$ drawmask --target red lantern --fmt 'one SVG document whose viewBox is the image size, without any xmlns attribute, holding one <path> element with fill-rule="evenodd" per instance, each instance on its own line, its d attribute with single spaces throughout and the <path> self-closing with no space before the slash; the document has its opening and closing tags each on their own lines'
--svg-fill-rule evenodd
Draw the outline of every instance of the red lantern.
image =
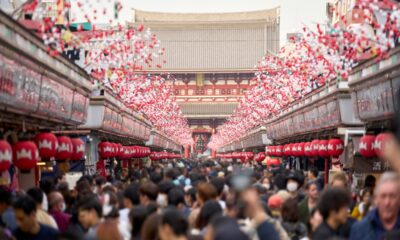
<svg viewBox="0 0 400 240">
<path fill-rule="evenodd" d="M 304 145 L 304 155 L 309 157 L 312 156 L 312 146 L 311 142 L 306 142 Z"/>
<path fill-rule="evenodd" d="M 81 160 L 84 158 L 85 152 L 85 145 L 82 139 L 80 138 L 73 138 L 72 140 L 71 138 L 72 146 L 72 150 L 73 148 L 71 159 L 72 161 L 76 161 Z"/>
<path fill-rule="evenodd" d="M 61 136 L 57 138 L 58 144 L 58 150 L 56 155 L 56 159 L 62 161 L 68 160 L 71 158 L 73 150 L 72 142 L 70 138 L 66 136 Z"/>
<path fill-rule="evenodd" d="M 117 144 L 118 148 L 118 158 L 123 159 L 124 159 L 125 153 L 124 155 L 125 150 L 123 145 L 122 147 L 122 144 L 119 143 Z"/>
<path fill-rule="evenodd" d="M 284 150 L 284 155 L 286 156 L 290 156 L 291 154 L 291 148 L 290 144 L 286 144 L 285 146 L 284 144 L 284 148 L 283 152 Z"/>
<path fill-rule="evenodd" d="M 393 143 L 393 138 L 391 134 L 387 133 L 381 133 L 376 136 L 374 144 L 374 150 L 377 156 L 381 158 L 382 156 L 382 152 L 385 148 L 388 145 Z"/>
<path fill-rule="evenodd" d="M 276 146 L 270 146 L 271 151 L 270 155 L 273 156 L 277 155 L 276 154 Z"/>
<path fill-rule="evenodd" d="M 159 160 L 157 156 L 157 153 L 155 152 L 151 152 L 149 157 L 152 161 L 156 161 Z"/>
<path fill-rule="evenodd" d="M 297 152 L 298 156 L 305 156 L 304 151 L 304 147 L 305 143 L 303 142 L 299 143 L 297 145 Z"/>
<path fill-rule="evenodd" d="M 12 160 L 12 148 L 10 144 L 6 141 L 4 140 L 0 140 L 0 173 L 5 171 L 8 170 L 11 164 Z"/>
<path fill-rule="evenodd" d="M 318 156 L 319 154 L 319 140 L 313 140 L 311 143 L 312 150 L 311 152 L 311 156 Z"/>
<path fill-rule="evenodd" d="M 118 153 L 118 145 L 115 143 L 110 143 L 112 151 L 112 156 L 110 157 L 117 157 Z"/>
<path fill-rule="evenodd" d="M 30 141 L 21 141 L 13 145 L 13 161 L 15 166 L 21 170 L 28 170 L 32 169 L 36 167 L 36 164 L 39 158 L 39 153 L 37 147 L 34 142 Z"/>
<path fill-rule="evenodd" d="M 98 149 L 99 153 L 101 158 L 108 158 L 112 157 L 112 146 L 110 142 L 101 142 L 100 144 L 99 142 Z"/>
<path fill-rule="evenodd" d="M 279 157 L 281 157 L 283 154 L 283 146 L 279 145 L 275 147 L 275 155 Z"/>
<path fill-rule="evenodd" d="M 338 157 L 343 153 L 344 149 L 344 144 L 342 140 L 340 139 L 334 138 L 336 139 L 330 139 L 328 143 L 328 154 L 333 157 Z"/>
<path fill-rule="evenodd" d="M 375 138 L 377 138 L 373 135 L 364 135 L 360 140 L 359 147 L 359 151 L 362 156 L 367 157 L 375 157 L 376 155 L 376 154 L 374 150 L 374 146 Z"/>
<path fill-rule="evenodd" d="M 267 155 L 271 155 L 272 151 L 272 146 L 267 146 L 266 149 L 266 153 Z"/>
<path fill-rule="evenodd" d="M 328 140 L 320 140 L 319 142 L 319 146 L 318 155 L 322 157 L 327 157 L 329 156 L 328 149 Z"/>
<path fill-rule="evenodd" d="M 40 133 L 36 135 L 35 140 L 36 143 L 38 147 L 39 154 L 43 160 L 49 160 L 54 157 L 56 156 L 57 152 L 58 143 L 57 138 L 53 133 L 47 132 L 49 133 Z"/>
<path fill-rule="evenodd" d="M 297 145 L 299 144 L 295 143 L 293 145 L 292 143 L 291 150 L 292 156 L 298 156 Z"/>
</svg>

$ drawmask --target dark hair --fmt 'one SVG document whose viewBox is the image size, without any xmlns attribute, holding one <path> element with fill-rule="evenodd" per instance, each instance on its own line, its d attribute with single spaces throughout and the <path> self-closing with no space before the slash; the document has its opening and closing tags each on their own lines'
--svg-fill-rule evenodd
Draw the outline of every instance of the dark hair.
<svg viewBox="0 0 400 240">
<path fill-rule="evenodd" d="M 44 196 L 43 197 L 43 193 L 41 189 L 37 188 L 31 188 L 27 191 L 27 195 L 29 195 L 36 203 L 37 204 L 42 204 Z"/>
<path fill-rule="evenodd" d="M 170 168 L 166 170 L 165 175 L 166 177 L 171 179 L 174 180 L 178 177 L 179 173 L 176 169 Z"/>
<path fill-rule="evenodd" d="M 163 214 L 161 218 L 161 225 L 169 225 L 173 231 L 176 236 L 186 236 L 188 229 L 188 223 L 180 211 L 173 209 L 167 209 Z"/>
<path fill-rule="evenodd" d="M 310 180 L 312 181 L 308 181 L 305 186 L 305 189 L 308 190 L 310 190 L 308 189 L 312 186 L 310 185 L 316 185 L 317 189 L 320 190 L 319 184 L 317 180 Z"/>
<path fill-rule="evenodd" d="M 152 172 L 150 175 L 150 180 L 153 182 L 157 184 L 161 182 L 162 180 L 162 175 L 160 173 L 156 172 Z"/>
<path fill-rule="evenodd" d="M 141 230 L 145 220 L 148 215 L 148 211 L 147 207 L 143 206 L 136 206 L 130 211 L 129 216 L 129 218 L 132 226 L 131 235 L 132 238 L 135 238 L 140 237 Z"/>
<path fill-rule="evenodd" d="M 159 192 L 164 194 L 168 194 L 169 190 L 170 190 L 175 187 L 175 185 L 172 181 L 168 180 L 163 180 L 165 181 L 161 181 L 158 185 L 159 188 Z"/>
<path fill-rule="evenodd" d="M 350 195 L 348 191 L 345 189 L 336 187 L 332 187 L 325 190 L 320 197 L 317 204 L 318 211 L 319 211 L 325 221 L 329 216 L 332 211 L 338 212 L 341 208 L 348 206 L 351 201 Z"/>
<path fill-rule="evenodd" d="M 55 187 L 54 180 L 50 178 L 45 178 L 41 180 L 39 186 L 42 191 L 46 194 L 49 194 L 50 192 L 55 190 Z"/>
<path fill-rule="evenodd" d="M 211 179 L 211 184 L 214 186 L 217 191 L 218 196 L 220 196 L 222 193 L 224 189 L 225 182 L 224 178 L 218 177 Z"/>
<path fill-rule="evenodd" d="M 239 225 L 236 220 L 229 217 L 224 216 L 220 216 L 213 219 L 211 223 L 212 228 L 214 233 L 214 239 L 217 240 L 227 239 L 246 240 L 250 238 L 242 231 L 241 230 Z"/>
<path fill-rule="evenodd" d="M 155 202 L 151 202 L 147 205 L 147 209 L 148 215 L 149 215 L 153 213 L 157 212 L 158 208 L 158 206 Z"/>
<path fill-rule="evenodd" d="M 86 211 L 95 210 L 98 217 L 101 218 L 102 216 L 102 206 L 100 202 L 97 197 L 93 196 L 91 196 L 80 200 L 78 204 L 79 208 L 78 206 L 79 211 Z"/>
<path fill-rule="evenodd" d="M 31 213 L 36 212 L 36 203 L 34 199 L 28 195 L 24 195 L 17 198 L 16 200 L 13 204 L 13 208 L 16 209 L 21 209 L 26 215 L 30 215 Z"/>
<path fill-rule="evenodd" d="M 106 178 L 102 176 L 97 176 L 95 179 L 95 181 L 96 185 L 101 186 L 107 182 Z"/>
<path fill-rule="evenodd" d="M 188 190 L 187 190 L 185 194 L 188 195 L 189 195 L 193 202 L 197 201 L 196 200 L 196 192 L 197 192 L 196 188 L 193 187 L 191 188 Z"/>
<path fill-rule="evenodd" d="M 294 199 L 287 199 L 283 204 L 281 208 L 281 214 L 283 221 L 290 222 L 296 223 L 299 219 L 299 214 L 297 201 Z"/>
<path fill-rule="evenodd" d="M 308 170 L 311 174 L 312 172 L 312 175 L 316 178 L 318 177 L 319 173 L 319 171 L 317 167 L 313 166 L 309 166 Z"/>
<path fill-rule="evenodd" d="M 180 204 L 185 204 L 185 193 L 183 189 L 179 187 L 174 187 L 176 188 L 172 188 L 168 193 L 168 204 L 173 206 L 177 206 Z"/>
<path fill-rule="evenodd" d="M 141 234 L 141 239 L 146 240 L 157 240 L 159 239 L 158 234 L 158 225 L 160 224 L 161 220 L 161 215 L 157 213 L 152 213 L 154 214 L 149 215 L 143 224 Z"/>
<path fill-rule="evenodd" d="M 204 206 L 201 209 L 196 221 L 196 228 L 201 229 L 202 229 L 207 226 L 214 217 L 217 217 L 222 215 L 223 211 L 221 206 L 218 202 L 213 200 L 208 200 L 210 201 L 205 202 Z"/>
<path fill-rule="evenodd" d="M 125 190 L 123 194 L 124 198 L 126 198 L 130 200 L 133 205 L 137 205 L 140 204 L 140 200 L 138 190 L 139 192 L 139 188 L 138 184 L 130 184 Z"/>
<path fill-rule="evenodd" d="M 367 175 L 365 179 L 364 188 L 369 188 L 373 189 L 375 187 L 376 183 L 376 178 L 372 175 Z"/>
<path fill-rule="evenodd" d="M 155 201 L 157 199 L 158 193 L 158 186 L 155 184 L 151 182 L 146 182 L 142 184 L 141 183 L 139 190 L 140 194 L 143 195 L 147 196 L 151 201 Z"/>
<path fill-rule="evenodd" d="M 215 188 L 212 184 L 204 182 L 200 183 L 199 183 L 197 187 L 197 192 L 199 196 L 204 202 L 209 200 L 214 199 L 217 197 L 217 192 Z"/>
<path fill-rule="evenodd" d="M 6 203 L 4 204 L 10 205 L 12 201 L 12 194 L 9 188 L 8 188 L 4 186 L 0 186 L 0 203 Z"/>
</svg>

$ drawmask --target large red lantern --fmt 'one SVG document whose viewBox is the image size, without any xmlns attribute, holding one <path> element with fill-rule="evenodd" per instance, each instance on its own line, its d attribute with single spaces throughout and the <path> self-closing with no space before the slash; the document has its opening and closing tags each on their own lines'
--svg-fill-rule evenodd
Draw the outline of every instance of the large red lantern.
<svg viewBox="0 0 400 240">
<path fill-rule="evenodd" d="M 299 144 L 295 143 L 293 144 L 292 144 L 291 148 L 291 152 L 292 156 L 298 156 L 297 145 Z"/>
<path fill-rule="evenodd" d="M 287 156 L 291 156 L 291 145 L 290 144 L 286 144 L 285 146 L 284 144 L 284 155 Z"/>
<path fill-rule="evenodd" d="M 275 155 L 279 157 L 281 157 L 283 154 L 283 146 L 279 145 L 275 147 Z"/>
<path fill-rule="evenodd" d="M 268 146 L 267 145 L 266 150 L 267 155 L 271 155 L 272 153 L 272 147 L 274 146 Z"/>
<path fill-rule="evenodd" d="M 313 140 L 311 143 L 312 150 L 311 152 L 311 156 L 318 156 L 319 154 L 319 140 Z"/>
<path fill-rule="evenodd" d="M 271 151 L 270 155 L 271 153 L 271 156 L 275 156 L 276 154 L 276 146 L 270 146 Z"/>
<path fill-rule="evenodd" d="M 156 152 L 151 152 L 149 157 L 152 161 L 156 161 L 159 160 L 157 156 Z"/>
<path fill-rule="evenodd" d="M 383 153 L 382 152 L 385 148 L 388 145 L 393 143 L 393 138 L 391 134 L 387 133 L 381 133 L 376 136 L 374 144 L 374 150 L 377 156 L 381 158 Z"/>
<path fill-rule="evenodd" d="M 110 142 L 100 142 L 98 146 L 98 150 L 101 158 L 108 158 L 112 157 L 113 153 L 112 146 Z"/>
<path fill-rule="evenodd" d="M 72 151 L 71 160 L 74 161 L 82 160 L 84 158 L 85 154 L 85 145 L 82 139 L 80 138 L 73 138 L 72 140 L 71 138 L 72 146 Z"/>
<path fill-rule="evenodd" d="M 125 148 L 124 150 L 124 146 L 121 146 L 123 145 L 119 143 L 117 144 L 118 148 L 118 153 L 117 157 L 121 159 L 124 159 L 125 153 L 124 155 Z"/>
<path fill-rule="evenodd" d="M 344 144 L 342 140 L 340 139 L 334 138 L 336 139 L 330 139 L 328 143 L 328 154 L 333 157 L 338 157 L 343 153 L 344 149 Z"/>
<path fill-rule="evenodd" d="M 43 160 L 49 160 L 54 157 L 55 157 L 57 153 L 58 141 L 56 136 L 52 133 L 48 132 L 49 133 L 40 133 L 36 135 L 35 140 L 36 143 L 38 147 L 39 154 Z"/>
<path fill-rule="evenodd" d="M 319 146 L 318 155 L 322 157 L 327 157 L 329 156 L 328 149 L 328 140 L 320 140 L 319 142 Z"/>
<path fill-rule="evenodd" d="M 367 157 L 375 157 L 376 155 L 375 151 L 374 150 L 375 135 L 364 135 L 360 140 L 359 147 L 359 151 L 362 156 Z"/>
<path fill-rule="evenodd" d="M 304 145 L 304 155 L 308 157 L 312 156 L 312 146 L 311 142 L 306 142 Z"/>
<path fill-rule="evenodd" d="M 59 136 L 57 139 L 58 143 L 58 147 L 56 157 L 57 160 L 63 161 L 71 159 L 72 154 L 73 150 L 72 142 L 70 138 L 66 136 Z"/>
<path fill-rule="evenodd" d="M 297 145 L 297 156 L 302 156 L 306 155 L 304 153 L 304 147 L 305 143 L 303 142 L 299 143 Z"/>
<path fill-rule="evenodd" d="M 12 148 L 10 144 L 6 141 L 4 140 L 0 140 L 0 173 L 9 169 L 10 166 L 12 161 Z"/>
<path fill-rule="evenodd" d="M 35 168 L 38 160 L 39 158 L 39 153 L 37 147 L 34 142 L 30 141 L 22 141 L 15 143 L 13 146 L 13 162 L 15 166 L 21 170 L 29 170 Z"/>
</svg>

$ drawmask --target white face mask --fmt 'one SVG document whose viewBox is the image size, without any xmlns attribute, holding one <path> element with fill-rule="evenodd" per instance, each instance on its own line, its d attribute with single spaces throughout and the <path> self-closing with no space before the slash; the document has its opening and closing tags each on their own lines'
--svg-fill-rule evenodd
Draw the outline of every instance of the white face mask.
<svg viewBox="0 0 400 240">
<path fill-rule="evenodd" d="M 162 207 L 166 207 L 168 203 L 167 202 L 167 196 L 163 194 L 159 194 L 157 197 L 156 201 L 159 206 Z"/>
<path fill-rule="evenodd" d="M 290 192 L 295 192 L 298 188 L 298 183 L 294 182 L 289 182 L 291 183 L 287 183 L 287 190 Z"/>
<path fill-rule="evenodd" d="M 270 184 L 268 182 L 267 184 L 263 184 L 263 185 L 268 191 L 270 188 Z"/>
</svg>

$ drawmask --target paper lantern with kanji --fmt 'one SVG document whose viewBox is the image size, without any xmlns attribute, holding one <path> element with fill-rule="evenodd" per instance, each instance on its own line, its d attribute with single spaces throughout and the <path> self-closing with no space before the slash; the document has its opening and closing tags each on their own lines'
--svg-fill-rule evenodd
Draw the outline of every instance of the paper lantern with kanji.
<svg viewBox="0 0 400 240">
<path fill-rule="evenodd" d="M 275 147 L 275 155 L 279 157 L 283 156 L 283 146 L 279 145 Z"/>
<path fill-rule="evenodd" d="M 118 148 L 118 153 L 117 157 L 121 159 L 124 159 L 125 154 L 124 153 L 125 150 L 123 145 L 119 143 L 117 144 Z"/>
<path fill-rule="evenodd" d="M 291 152 L 292 156 L 298 156 L 297 145 L 299 144 L 295 143 L 293 144 L 292 144 L 291 148 Z"/>
<path fill-rule="evenodd" d="M 70 138 L 66 136 L 59 136 L 57 139 L 58 143 L 58 147 L 56 157 L 56 159 L 61 161 L 70 160 L 72 155 L 73 148 L 71 138 Z"/>
<path fill-rule="evenodd" d="M 119 152 L 119 148 L 117 143 L 109 143 L 111 144 L 112 152 L 112 157 L 117 157 Z"/>
<path fill-rule="evenodd" d="M 271 155 L 272 153 L 272 146 L 267 146 L 266 149 L 266 153 L 267 155 Z"/>
<path fill-rule="evenodd" d="M 313 140 L 311 143 L 312 150 L 311 151 L 311 156 L 318 156 L 319 154 L 319 140 Z"/>
<path fill-rule="evenodd" d="M 6 141 L 4 140 L 0 140 L 0 173 L 9 169 L 10 166 L 12 161 L 12 148 L 10 144 Z"/>
<path fill-rule="evenodd" d="M 311 142 L 306 142 L 304 145 L 304 155 L 308 157 L 312 156 L 312 147 Z"/>
<path fill-rule="evenodd" d="M 49 160 L 54 157 L 55 157 L 57 153 L 58 143 L 57 137 L 52 133 L 48 132 L 49 133 L 40 133 L 36 135 L 35 140 L 35 141 L 37 145 L 40 157 L 44 160 Z"/>
<path fill-rule="evenodd" d="M 270 156 L 271 154 L 271 156 L 275 156 L 276 154 L 276 146 L 271 146 L 269 147 L 271 150 Z"/>
<path fill-rule="evenodd" d="M 113 152 L 111 143 L 109 142 L 100 142 L 98 146 L 98 150 L 101 158 L 108 158 L 112 157 Z"/>
<path fill-rule="evenodd" d="M 15 166 L 21 170 L 29 170 L 35 168 L 36 165 L 39 158 L 39 153 L 37 147 L 34 142 L 30 141 L 21 141 L 16 143 L 15 143 L 12 148 L 13 148 L 13 162 Z"/>
<path fill-rule="evenodd" d="M 335 139 L 330 139 L 328 143 L 328 154 L 333 157 L 338 157 L 343 153 L 344 149 L 344 144 L 342 140 L 337 138 L 333 138 Z"/>
<path fill-rule="evenodd" d="M 364 135 L 360 140 L 359 147 L 359 151 L 362 156 L 367 157 L 375 157 L 376 155 L 375 151 L 374 150 L 375 135 Z"/>
<path fill-rule="evenodd" d="M 393 143 L 393 138 L 391 134 L 387 133 L 381 133 L 376 136 L 374 144 L 374 150 L 376 154 L 378 157 L 382 157 L 382 152 L 385 148 L 388 145 Z"/>
<path fill-rule="evenodd" d="M 291 156 L 291 145 L 290 144 L 286 144 L 285 146 L 284 144 L 284 155 L 287 156 Z"/>
<path fill-rule="evenodd" d="M 319 146 L 318 155 L 322 157 L 327 157 L 329 156 L 328 149 L 328 140 L 320 140 L 319 142 Z"/>
<path fill-rule="evenodd" d="M 81 138 L 73 138 L 72 140 L 71 138 L 72 146 L 72 151 L 71 160 L 74 161 L 82 160 L 84 158 L 85 154 L 85 144 Z"/>
<path fill-rule="evenodd" d="M 297 145 L 297 156 L 302 156 L 306 155 L 304 153 L 304 147 L 305 143 L 303 142 L 299 143 Z"/>
</svg>

